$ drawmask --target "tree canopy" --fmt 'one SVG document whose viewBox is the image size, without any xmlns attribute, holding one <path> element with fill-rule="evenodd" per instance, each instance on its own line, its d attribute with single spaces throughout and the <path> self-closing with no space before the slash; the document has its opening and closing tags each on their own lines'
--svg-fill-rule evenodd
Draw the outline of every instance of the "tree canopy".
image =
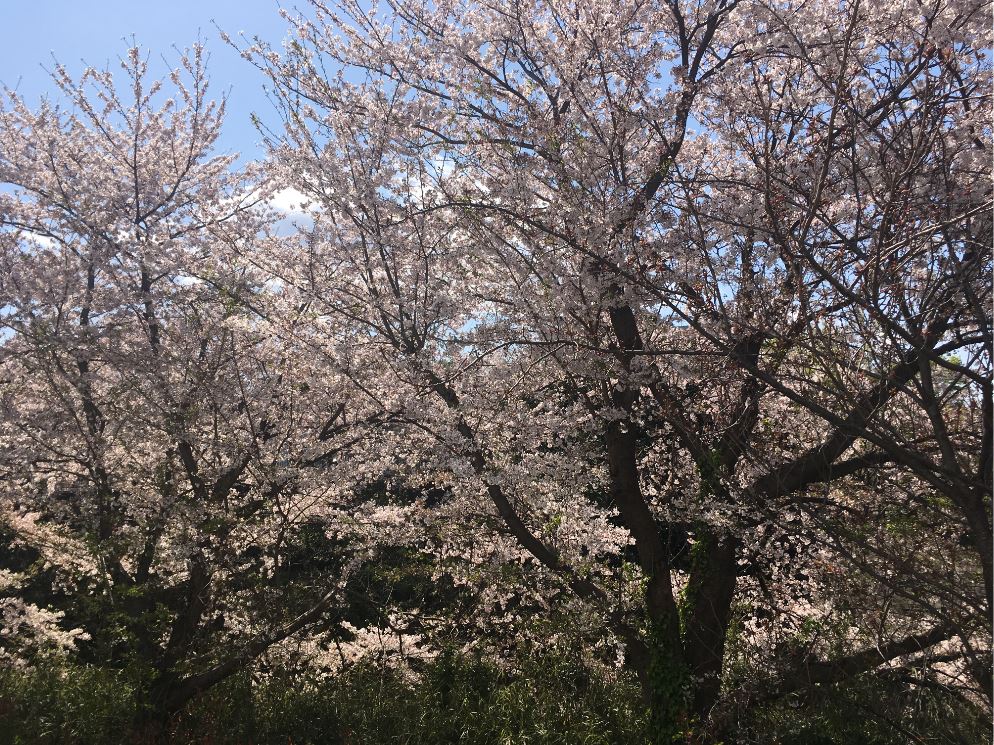
<svg viewBox="0 0 994 745">
<path fill-rule="evenodd" d="M 67 104 L 31 107 L 9 90 L 0 120 L 0 346 L 0 504 L 11 543 L 41 560 L 5 569 L 3 655 L 96 646 L 107 603 L 123 615 L 132 654 L 151 668 L 152 717 L 168 716 L 204 690 L 296 640 L 312 640 L 315 660 L 340 643 L 348 604 L 372 601 L 376 625 L 429 650 L 443 637 L 502 650 L 524 640 L 550 643 L 535 619 L 575 628 L 598 664 L 629 669 L 640 683 L 654 741 L 721 742 L 746 710 L 783 697 L 867 675 L 903 675 L 915 685 L 938 686 L 990 711 L 992 578 L 991 91 L 989 3 L 972 0 L 828 3 L 790 0 L 328 3 L 312 0 L 302 14 L 283 13 L 290 32 L 283 47 L 225 37 L 267 80 L 283 126 L 262 130 L 268 157 L 242 168 L 214 149 L 225 106 L 210 99 L 202 47 L 191 49 L 167 81 L 150 81 L 143 53 L 131 49 L 118 71 L 54 72 Z M 370 565 L 423 566 L 435 600 L 379 596 L 365 584 Z M 293 224 L 273 206 L 276 193 L 300 203 Z M 87 612 L 56 610 L 77 597 L 103 598 Z"/>
</svg>

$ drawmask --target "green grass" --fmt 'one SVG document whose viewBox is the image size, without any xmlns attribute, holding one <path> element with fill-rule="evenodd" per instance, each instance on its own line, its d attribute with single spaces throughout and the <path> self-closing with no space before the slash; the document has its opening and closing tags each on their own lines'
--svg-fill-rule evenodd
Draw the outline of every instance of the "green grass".
<svg viewBox="0 0 994 745">
<path fill-rule="evenodd" d="M 510 743 L 601 745 L 643 742 L 636 690 L 629 685 L 605 682 L 578 663 L 557 657 L 523 662 L 516 671 L 501 671 L 483 661 L 447 655 L 433 663 L 417 678 L 373 666 L 359 666 L 336 678 L 318 682 L 275 678 L 252 686 L 248 674 L 232 678 L 197 701 L 172 723 L 166 742 L 208 745 L 342 745 L 386 743 L 437 745 L 451 743 L 488 745 Z M 148 742 L 150 738 L 133 735 L 132 726 L 139 708 L 136 692 L 141 688 L 124 673 L 93 668 L 0 672 L 0 745 L 101 745 L 126 742 Z"/>
<path fill-rule="evenodd" d="M 575 655 L 550 655 L 524 659 L 512 670 L 500 669 L 484 660 L 446 653 L 428 665 L 416 676 L 370 665 L 359 666 L 337 677 L 320 681 L 278 676 L 254 684 L 247 673 L 229 679 L 189 706 L 161 737 L 137 736 L 133 727 L 140 709 L 141 677 L 132 673 L 93 667 L 40 668 L 30 671 L 0 670 L 0 745 L 307 745 L 519 745 L 625 745 L 646 742 L 639 693 L 630 680 L 604 677 L 583 665 Z M 866 678 L 844 687 L 819 689 L 754 712 L 745 712 L 724 745 L 902 745 L 908 742 L 971 745 L 988 742 L 989 725 L 981 710 L 949 696 Z"/>
</svg>

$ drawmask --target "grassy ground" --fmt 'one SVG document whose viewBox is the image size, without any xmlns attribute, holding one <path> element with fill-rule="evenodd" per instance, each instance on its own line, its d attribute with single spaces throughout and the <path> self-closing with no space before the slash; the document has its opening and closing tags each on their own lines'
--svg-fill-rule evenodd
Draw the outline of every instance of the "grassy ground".
<svg viewBox="0 0 994 745">
<path fill-rule="evenodd" d="M 336 678 L 319 682 L 276 678 L 254 685 L 247 674 L 231 679 L 199 700 L 173 722 L 169 734 L 156 743 L 203 745 L 372 745 L 391 743 L 407 745 L 501 745 L 506 744 L 619 745 L 644 742 L 638 692 L 629 681 L 599 677 L 574 660 L 552 657 L 523 661 L 514 672 L 501 671 L 484 661 L 449 656 L 439 658 L 415 678 L 372 666 L 357 667 Z M 951 700 L 898 689 L 887 689 L 865 682 L 848 688 L 822 691 L 763 711 L 749 713 L 732 742 L 789 745 L 902 745 L 907 742 L 968 745 L 988 741 L 989 727 L 982 713 Z M 75 667 L 0 671 L 0 745 L 107 745 L 123 743 L 150 745 L 150 738 L 135 736 L 133 727 L 142 700 L 140 677 L 124 671 Z"/>
<path fill-rule="evenodd" d="M 247 675 L 227 681 L 194 704 L 173 723 L 169 742 L 217 745 L 403 743 L 407 744 L 582 743 L 591 745 L 642 742 L 637 692 L 629 685 L 610 683 L 588 674 L 581 666 L 554 659 L 526 663 L 512 675 L 480 661 L 449 657 L 438 660 L 416 680 L 374 666 L 358 667 L 337 678 L 323 682 L 273 679 L 253 686 Z M 67 670 L 43 669 L 28 675 L 10 670 L 0 675 L 0 744 L 37 744 L 107 745 L 144 739 L 128 734 L 138 711 L 140 685 L 125 673 L 92 668 Z"/>
</svg>

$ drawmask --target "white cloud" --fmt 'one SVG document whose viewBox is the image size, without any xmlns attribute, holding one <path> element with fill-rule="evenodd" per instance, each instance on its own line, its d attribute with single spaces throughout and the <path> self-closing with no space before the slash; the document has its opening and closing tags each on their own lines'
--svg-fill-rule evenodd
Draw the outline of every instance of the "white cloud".
<svg viewBox="0 0 994 745">
<path fill-rule="evenodd" d="M 311 218 L 314 212 L 318 211 L 317 207 L 309 197 L 295 188 L 289 187 L 275 192 L 268 202 L 271 207 L 283 213 L 289 218 Z"/>
<path fill-rule="evenodd" d="M 22 237 L 30 241 L 41 248 L 52 250 L 57 246 L 57 242 L 51 237 L 30 231 L 27 230 L 23 230 L 19 233 Z"/>
</svg>

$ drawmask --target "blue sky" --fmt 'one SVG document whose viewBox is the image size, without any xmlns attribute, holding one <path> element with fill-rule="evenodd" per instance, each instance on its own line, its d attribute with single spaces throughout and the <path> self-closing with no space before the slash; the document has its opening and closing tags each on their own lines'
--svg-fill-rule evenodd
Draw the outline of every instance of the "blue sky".
<svg viewBox="0 0 994 745">
<path fill-rule="evenodd" d="M 263 77 L 234 51 L 221 42 L 214 22 L 233 37 L 240 32 L 277 42 L 285 35 L 285 24 L 278 14 L 278 0 L 0 0 L 0 83 L 14 87 L 32 103 L 41 95 L 55 93 L 44 67 L 50 68 L 54 56 L 76 74 L 86 65 L 103 68 L 109 61 L 113 66 L 130 45 L 132 34 L 139 45 L 153 53 L 150 64 L 157 74 L 167 69 L 161 57 L 174 64 L 178 56 L 172 46 L 185 47 L 196 41 L 199 33 L 211 55 L 209 68 L 215 96 L 229 90 L 229 108 L 221 144 L 223 150 L 238 151 L 249 158 L 259 155 L 258 136 L 248 117 L 254 111 L 267 123 L 276 120 L 262 90 Z M 293 0 L 284 0 L 284 7 L 294 8 Z"/>
</svg>

